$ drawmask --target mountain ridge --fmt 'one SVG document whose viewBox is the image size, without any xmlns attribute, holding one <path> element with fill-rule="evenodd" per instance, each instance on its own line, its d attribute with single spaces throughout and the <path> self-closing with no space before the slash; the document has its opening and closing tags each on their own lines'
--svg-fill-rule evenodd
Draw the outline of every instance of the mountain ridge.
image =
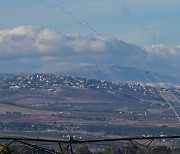
<svg viewBox="0 0 180 154">
<path fill-rule="evenodd" d="M 90 79 L 105 80 L 111 82 L 125 82 L 129 81 L 134 82 L 139 82 L 148 83 L 153 82 L 151 83 L 162 82 L 169 83 L 180 84 L 180 80 L 174 77 L 168 76 L 169 75 L 164 75 L 151 71 L 147 71 L 134 67 L 126 67 L 118 65 L 85 65 L 78 67 L 61 72 L 59 73 L 63 75 L 68 75 L 77 77 L 90 78 Z"/>
</svg>

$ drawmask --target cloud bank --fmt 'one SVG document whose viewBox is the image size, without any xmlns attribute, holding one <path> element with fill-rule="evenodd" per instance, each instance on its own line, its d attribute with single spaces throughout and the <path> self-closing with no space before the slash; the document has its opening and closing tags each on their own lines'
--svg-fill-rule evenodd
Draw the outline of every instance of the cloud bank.
<svg viewBox="0 0 180 154">
<path fill-rule="evenodd" d="M 102 52 L 106 51 L 107 47 L 106 48 L 106 43 L 96 38 L 81 35 L 75 34 L 62 34 L 50 29 L 46 28 L 42 28 L 38 26 L 22 26 L 11 30 L 1 30 L 0 33 L 0 54 L 8 57 L 9 58 L 13 55 L 19 55 L 20 57 L 32 55 L 36 54 L 39 55 L 49 55 L 60 54 L 58 55 L 65 54 L 73 53 L 90 52 Z"/>
<path fill-rule="evenodd" d="M 145 47 L 145 50 L 151 55 L 155 55 L 162 58 L 167 58 L 171 57 L 178 58 L 180 57 L 180 46 L 171 46 L 171 47 L 160 44 L 161 45 L 152 45 L 148 47 Z"/>
<path fill-rule="evenodd" d="M 143 67 L 150 68 L 162 71 L 162 73 L 171 72 L 176 75 L 180 75 L 176 73 L 175 69 L 179 68 L 180 64 L 178 60 L 180 56 L 180 46 L 168 47 L 161 45 L 156 45 L 148 47 L 143 49 L 135 45 L 129 44 L 125 42 L 112 37 L 96 36 L 92 36 L 76 34 L 63 34 L 51 29 L 39 27 L 40 26 L 21 26 L 13 29 L 4 30 L 0 30 L 0 72 L 45 72 L 43 73 L 52 72 L 59 72 L 64 69 L 73 67 L 77 65 L 90 64 L 100 65 L 103 64 L 115 64 L 127 66 Z M 168 64 L 165 71 L 163 67 Z"/>
<path fill-rule="evenodd" d="M 180 72 L 179 74 L 180 68 L 180 46 L 166 46 L 161 44 L 159 45 L 152 45 L 148 47 L 145 47 L 145 51 L 147 51 L 148 55 L 147 59 L 146 64 L 150 66 L 151 68 L 164 73 L 165 74 L 171 75 L 173 76 L 180 77 Z"/>
</svg>

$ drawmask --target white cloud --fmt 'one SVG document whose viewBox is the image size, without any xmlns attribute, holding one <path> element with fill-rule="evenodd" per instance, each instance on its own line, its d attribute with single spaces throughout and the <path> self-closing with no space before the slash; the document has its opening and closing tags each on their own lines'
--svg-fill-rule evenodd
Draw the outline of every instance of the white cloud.
<svg viewBox="0 0 180 154">
<path fill-rule="evenodd" d="M 64 53 L 71 52 L 78 52 L 76 53 L 88 51 L 91 52 L 101 52 L 106 51 L 106 46 L 105 42 L 94 37 L 89 36 L 85 36 L 76 34 L 77 35 L 66 34 L 62 34 L 56 31 L 46 28 L 42 28 L 38 26 L 22 26 L 9 30 L 0 30 L 0 54 L 5 56 L 9 58 L 14 55 L 25 56 L 34 55 L 48 55 L 53 53 L 58 54 L 62 52 Z"/>
<path fill-rule="evenodd" d="M 91 36 L 76 34 L 63 34 L 51 29 L 39 27 L 40 26 L 21 26 L 16 28 L 7 30 L 0 30 L 0 72 L 15 72 L 19 71 L 24 72 L 58 72 L 66 68 L 73 67 L 76 65 L 87 64 L 112 64 L 125 65 L 139 67 L 143 68 L 144 66 L 153 70 L 166 74 L 171 73 L 180 76 L 177 71 L 180 65 L 179 59 L 180 55 L 180 46 L 169 47 L 162 45 L 154 45 L 143 49 L 135 45 L 129 44 L 123 41 L 110 37 L 103 39 L 99 36 Z"/>
<path fill-rule="evenodd" d="M 179 62 L 180 56 L 180 47 L 178 46 L 166 46 L 161 44 L 159 45 L 153 45 L 146 47 L 145 46 L 145 50 L 148 52 L 148 57 L 146 59 L 146 64 L 150 66 L 151 66 L 151 68 L 159 72 L 170 75 L 180 77 L 179 71 L 180 69 L 180 60 Z"/>
<path fill-rule="evenodd" d="M 152 45 L 148 47 L 145 47 L 145 50 L 151 55 L 155 55 L 161 57 L 169 58 L 169 56 L 172 57 L 180 57 L 180 46 L 171 46 L 171 47 L 160 44 L 161 45 Z"/>
<path fill-rule="evenodd" d="M 44 28 L 37 26 L 22 26 L 9 30 L 0 30 L 0 52 L 1 60 L 13 59 L 30 58 L 38 57 L 42 59 L 42 57 L 58 57 L 60 61 L 71 61 L 75 63 L 112 63 L 112 58 L 114 63 L 122 63 L 126 61 L 126 59 L 130 59 L 134 56 L 131 55 L 138 55 L 144 54 L 143 50 L 136 46 L 130 45 L 126 43 L 115 38 L 111 38 L 103 39 L 99 36 L 95 37 L 96 36 L 91 36 L 76 34 L 63 34 L 48 28 Z M 121 61 L 118 59 L 121 58 Z"/>
</svg>

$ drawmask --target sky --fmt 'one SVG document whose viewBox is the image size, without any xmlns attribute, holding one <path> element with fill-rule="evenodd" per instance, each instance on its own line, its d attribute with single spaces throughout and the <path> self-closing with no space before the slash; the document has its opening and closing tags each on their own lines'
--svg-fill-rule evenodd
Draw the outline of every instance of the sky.
<svg viewBox="0 0 180 154">
<path fill-rule="evenodd" d="M 180 0 L 153 0 L 149 1 L 143 0 L 75 0 L 0 0 L 0 72 L 38 72 L 42 73 L 51 72 L 57 72 L 75 66 L 86 64 L 96 65 L 109 64 L 117 64 L 127 66 L 133 66 L 148 70 L 148 69 L 173 76 L 180 77 L 180 64 L 179 60 L 180 56 L 180 51 L 179 32 L 180 22 L 179 18 L 180 14 Z"/>
</svg>

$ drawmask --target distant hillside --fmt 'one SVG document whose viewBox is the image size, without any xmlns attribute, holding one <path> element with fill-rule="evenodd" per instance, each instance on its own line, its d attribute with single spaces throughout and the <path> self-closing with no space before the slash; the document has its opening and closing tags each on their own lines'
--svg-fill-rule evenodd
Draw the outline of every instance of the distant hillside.
<svg viewBox="0 0 180 154">
<path fill-rule="evenodd" d="M 122 101 L 127 103 L 131 103 L 136 102 L 135 104 L 141 100 L 155 99 L 160 97 L 158 91 L 153 87 L 144 84 L 136 83 L 113 83 L 102 80 L 88 79 L 68 76 L 64 76 L 41 74 L 35 74 L 37 75 L 24 76 L 20 76 L 13 78 L 9 78 L 4 80 L 0 80 L 0 90 L 2 90 L 0 96 L 1 97 L 0 101 L 12 102 L 16 101 L 17 96 L 19 100 L 22 97 L 25 103 L 27 98 L 30 98 L 35 96 L 39 99 L 40 97 L 43 101 L 47 101 L 49 96 L 44 92 L 47 91 L 47 93 L 51 93 L 50 97 L 52 98 L 55 94 L 55 99 L 67 102 L 72 99 L 74 101 L 81 102 L 86 100 L 96 102 L 100 101 L 101 102 L 117 102 Z M 36 93 L 27 97 L 25 93 L 26 92 L 29 94 L 35 89 Z M 43 95 L 36 91 L 38 90 L 43 91 Z M 14 94 L 10 98 L 10 94 L 15 92 L 16 90 L 16 94 Z"/>
<path fill-rule="evenodd" d="M 4 78 L 2 79 L 7 78 L 12 78 L 18 76 L 16 74 L 12 73 L 0 73 L 0 78 Z"/>
<path fill-rule="evenodd" d="M 88 99 L 96 101 L 99 100 L 103 101 L 107 100 L 113 102 L 119 102 L 119 100 L 126 102 L 132 103 L 133 102 L 137 102 L 145 100 L 151 100 L 155 99 L 155 100 L 159 99 L 163 101 L 159 92 L 160 91 L 166 91 L 167 87 L 164 83 L 164 88 L 162 84 L 158 86 L 158 90 L 154 87 L 157 85 L 150 84 L 146 84 L 138 82 L 126 82 L 122 83 L 114 82 L 114 83 L 101 80 L 83 78 L 68 76 L 57 75 L 51 74 L 36 74 L 34 75 L 22 76 L 18 76 L 13 78 L 9 78 L 2 80 L 0 80 L 1 100 L 6 100 L 6 101 L 10 99 L 10 94 L 12 92 L 19 90 L 24 93 L 27 90 L 44 90 L 48 92 L 52 92 L 51 96 L 53 96 L 52 94 L 57 94 L 63 98 L 61 101 L 67 98 L 71 98 L 74 102 L 77 98 L 78 101 Z M 179 98 L 179 86 L 169 86 L 168 89 L 171 89 L 171 93 L 174 93 Z M 47 96 L 43 94 L 43 98 Z M 41 93 L 37 96 L 40 97 Z M 25 98 L 25 95 L 21 95 Z M 36 91 L 36 95 L 38 94 Z M 12 98 L 14 99 L 14 95 Z M 9 92 L 8 92 L 10 89 L 10 93 Z M 9 101 L 12 102 L 14 101 Z"/>
<path fill-rule="evenodd" d="M 142 70 L 134 67 L 124 67 L 119 65 L 115 65 L 107 66 L 108 65 L 94 66 L 87 65 L 83 66 L 61 72 L 61 74 L 66 75 L 71 75 L 71 76 L 87 78 L 101 80 L 105 80 L 111 82 L 122 82 L 126 81 L 137 82 L 149 83 L 150 82 L 159 82 L 172 83 L 179 84 L 180 82 L 180 80 L 176 78 L 165 75 L 162 75 L 158 73 L 147 71 Z"/>
<path fill-rule="evenodd" d="M 16 72 L 14 73 L 0 73 L 0 79 L 4 79 L 13 78 L 19 76 L 23 76 L 32 75 L 32 73 Z"/>
<path fill-rule="evenodd" d="M 81 127 L 76 125 L 79 123 L 87 128 L 91 125 L 101 126 L 114 125 L 148 125 L 161 126 L 165 124 L 172 126 L 179 126 L 176 117 L 167 103 L 167 99 L 177 111 L 178 115 L 180 111 L 179 109 L 180 91 L 180 87 L 176 86 L 168 87 L 160 85 L 156 88 L 156 84 L 146 84 L 138 82 L 122 82 L 124 83 L 116 82 L 112 83 L 107 81 L 66 76 L 50 74 L 34 74 L 36 75 L 20 76 L 12 78 L 0 79 L 0 122 L 16 122 L 24 122 L 49 123 L 56 122 L 60 126 L 65 125 L 66 130 L 67 129 L 71 123 L 78 132 Z"/>
</svg>

